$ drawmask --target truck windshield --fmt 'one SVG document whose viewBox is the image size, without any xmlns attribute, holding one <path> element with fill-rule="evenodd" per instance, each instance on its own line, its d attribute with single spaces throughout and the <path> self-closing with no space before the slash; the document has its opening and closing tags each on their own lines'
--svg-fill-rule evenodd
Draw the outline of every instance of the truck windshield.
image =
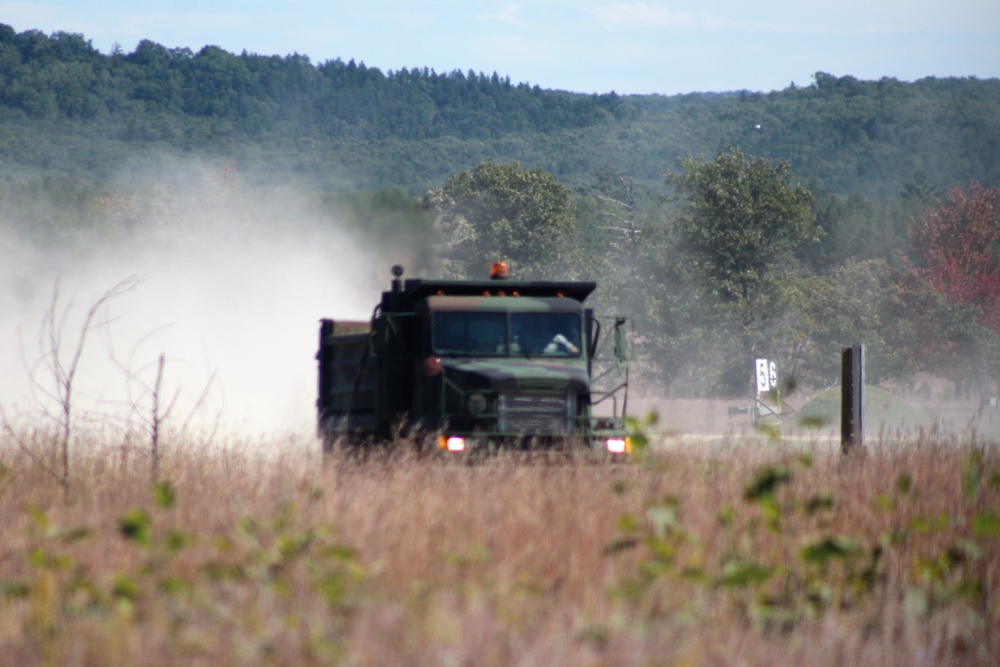
<svg viewBox="0 0 1000 667">
<path fill-rule="evenodd" d="M 454 356 L 550 356 L 575 357 L 581 355 L 581 317 L 576 313 L 533 312 L 528 313 L 480 312 L 437 312 L 432 313 L 432 346 L 435 354 Z"/>
</svg>

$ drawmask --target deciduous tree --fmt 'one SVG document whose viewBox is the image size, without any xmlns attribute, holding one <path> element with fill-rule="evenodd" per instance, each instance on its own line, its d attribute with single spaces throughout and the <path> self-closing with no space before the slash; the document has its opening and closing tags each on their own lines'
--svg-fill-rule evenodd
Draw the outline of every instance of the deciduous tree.
<svg viewBox="0 0 1000 667">
<path fill-rule="evenodd" d="M 923 358 L 936 366 L 935 370 L 954 379 L 959 394 L 968 380 L 981 386 L 983 371 L 997 375 L 996 353 L 1000 348 L 1000 215 L 1000 188 L 986 188 L 973 180 L 966 189 L 953 185 L 946 201 L 917 218 L 910 228 L 908 261 L 911 271 L 910 277 L 925 285 L 947 304 L 938 308 L 934 317 L 925 319 L 920 342 Z"/>
<path fill-rule="evenodd" d="M 667 184 L 673 186 L 686 201 L 686 209 L 681 220 L 683 240 L 705 277 L 723 298 L 741 300 L 750 308 L 767 274 L 794 260 L 794 251 L 804 243 L 818 240 L 819 230 L 814 223 L 815 217 L 810 207 L 810 192 L 800 185 L 792 184 L 789 165 L 783 162 L 773 167 L 768 159 L 745 156 L 737 146 L 718 154 L 714 161 L 699 162 L 689 157 L 681 161 L 682 173 L 667 175 Z"/>
<path fill-rule="evenodd" d="M 675 188 L 684 204 L 678 223 L 680 243 L 709 293 L 717 297 L 716 316 L 711 328 L 716 335 L 720 326 L 726 327 L 733 344 L 728 347 L 729 356 L 719 381 L 723 388 L 737 390 L 746 385 L 746 371 L 755 355 L 773 353 L 786 336 L 780 329 L 795 318 L 787 310 L 795 305 L 788 297 L 789 277 L 796 273 L 795 251 L 804 244 L 817 240 L 820 235 L 810 203 L 810 191 L 794 183 L 787 163 L 771 164 L 769 160 L 746 155 L 736 146 L 718 154 L 715 160 L 700 162 L 689 157 L 681 161 L 682 173 L 669 173 L 665 182 Z"/>
<path fill-rule="evenodd" d="M 451 177 L 440 191 L 431 191 L 425 198 L 425 202 L 434 209 L 439 225 L 452 242 L 452 259 L 464 264 L 468 275 L 481 275 L 491 261 L 502 259 L 510 261 L 517 277 L 522 279 L 549 278 L 565 274 L 569 240 L 576 224 L 569 189 L 559 183 L 553 175 L 541 169 L 524 169 L 517 163 L 506 164 L 481 162 L 471 172 L 462 172 Z"/>
<path fill-rule="evenodd" d="M 956 185 L 950 190 L 947 201 L 931 209 L 914 221 L 909 234 L 909 261 L 913 272 L 927 282 L 933 291 L 944 296 L 949 303 L 973 306 L 982 325 L 1000 334 L 1000 188 L 986 188 L 973 180 L 965 190 Z"/>
</svg>

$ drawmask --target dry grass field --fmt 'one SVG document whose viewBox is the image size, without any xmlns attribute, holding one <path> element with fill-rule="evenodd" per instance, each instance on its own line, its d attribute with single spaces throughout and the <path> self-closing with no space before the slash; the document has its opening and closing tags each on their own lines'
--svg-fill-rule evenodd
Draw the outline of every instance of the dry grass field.
<svg viewBox="0 0 1000 667">
<path fill-rule="evenodd" d="M 623 463 L 502 456 L 469 464 L 397 453 L 362 461 L 322 460 L 312 439 L 201 445 L 195 437 L 163 442 L 159 480 L 154 484 L 144 448 L 109 436 L 76 434 L 68 491 L 40 464 L 60 465 L 50 437 L 34 435 L 21 445 L 0 439 L 0 666 L 210 665 L 412 665 L 469 666 L 738 665 L 1000 665 L 1000 448 L 974 439 L 917 440 L 900 447 L 871 442 L 863 454 L 844 459 L 828 446 L 730 441 L 717 448 L 673 447 Z"/>
</svg>

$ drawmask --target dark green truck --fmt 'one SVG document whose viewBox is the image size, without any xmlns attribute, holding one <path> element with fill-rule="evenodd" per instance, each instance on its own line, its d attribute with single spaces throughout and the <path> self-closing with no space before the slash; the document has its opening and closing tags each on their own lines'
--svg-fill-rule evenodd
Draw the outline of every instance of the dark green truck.
<svg viewBox="0 0 1000 667">
<path fill-rule="evenodd" d="M 632 449 L 622 424 L 627 407 L 629 320 L 622 318 L 599 319 L 583 303 L 597 286 L 591 282 L 531 282 L 500 279 L 464 281 L 401 279 L 402 268 L 393 266 L 394 280 L 368 322 L 321 320 L 319 341 L 318 428 L 327 452 L 338 443 L 362 444 L 389 440 L 401 433 L 423 438 L 431 435 L 441 451 L 456 452 L 512 447 L 578 446 L 617 455 L 626 454 Z"/>
</svg>

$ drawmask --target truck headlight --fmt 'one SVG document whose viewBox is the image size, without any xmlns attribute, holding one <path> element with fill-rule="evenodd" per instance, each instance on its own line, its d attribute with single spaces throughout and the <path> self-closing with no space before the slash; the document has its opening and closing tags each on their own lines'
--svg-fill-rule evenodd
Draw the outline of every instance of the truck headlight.
<svg viewBox="0 0 1000 667">
<path fill-rule="evenodd" d="M 448 436 L 443 434 L 439 436 L 439 445 L 440 449 L 452 452 L 461 452 L 465 450 L 466 446 L 466 438 L 459 436 Z"/>
<path fill-rule="evenodd" d="M 606 440 L 606 448 L 609 453 L 616 454 L 626 454 L 631 448 L 628 438 L 618 437 L 611 437 Z"/>
</svg>

